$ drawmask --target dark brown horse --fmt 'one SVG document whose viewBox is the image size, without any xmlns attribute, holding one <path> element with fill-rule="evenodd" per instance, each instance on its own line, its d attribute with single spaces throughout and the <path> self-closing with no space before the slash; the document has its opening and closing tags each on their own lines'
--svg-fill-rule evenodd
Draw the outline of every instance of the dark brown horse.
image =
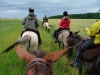
<svg viewBox="0 0 100 75">
<path fill-rule="evenodd" d="M 82 67 L 83 65 L 86 70 L 88 74 L 89 75 L 100 75 L 100 43 L 99 45 L 95 45 L 89 49 L 83 52 L 82 57 L 82 65 L 80 69 L 79 70 L 79 75 L 83 74 L 82 73 Z M 72 45 L 76 47 L 76 49 L 82 45 L 86 40 L 87 40 L 89 39 L 85 39 L 76 33 L 78 33 L 79 32 L 72 33 L 74 32 L 70 32 L 70 36 L 68 38 L 68 42 L 72 44 L 74 44 Z"/>
<path fill-rule="evenodd" d="M 64 52 L 65 54 L 68 49 L 69 48 L 67 48 L 63 50 L 57 51 L 50 54 L 46 55 L 45 54 L 42 50 L 37 50 L 34 54 L 34 55 L 29 54 L 26 50 L 23 49 L 18 46 L 15 46 L 15 48 L 16 52 L 21 59 L 25 61 L 26 61 L 27 67 L 26 71 L 26 75 L 52 75 L 52 68 L 51 63 L 53 63 L 57 61 L 60 57 L 64 55 Z"/>
</svg>

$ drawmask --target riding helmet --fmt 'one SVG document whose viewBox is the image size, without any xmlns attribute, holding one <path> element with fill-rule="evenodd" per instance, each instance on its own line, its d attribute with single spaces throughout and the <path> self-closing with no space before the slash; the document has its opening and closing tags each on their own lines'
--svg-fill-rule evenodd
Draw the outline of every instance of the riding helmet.
<svg viewBox="0 0 100 75">
<path fill-rule="evenodd" d="M 63 16 L 68 16 L 68 12 L 66 11 L 64 11 L 63 14 Z"/>
<path fill-rule="evenodd" d="M 32 8 L 31 6 L 29 9 L 29 12 L 33 12 L 34 10 L 33 6 Z"/>
</svg>

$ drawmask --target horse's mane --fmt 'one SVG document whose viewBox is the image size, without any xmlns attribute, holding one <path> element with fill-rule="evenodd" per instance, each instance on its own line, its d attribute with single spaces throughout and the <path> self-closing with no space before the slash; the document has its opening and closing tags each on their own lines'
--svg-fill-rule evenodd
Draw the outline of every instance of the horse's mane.
<svg viewBox="0 0 100 75">
<path fill-rule="evenodd" d="M 41 58 L 45 56 L 45 52 L 42 50 L 37 50 L 35 51 L 34 52 L 34 56 L 35 54 L 37 58 Z"/>
<path fill-rule="evenodd" d="M 69 36 L 73 36 L 74 38 L 83 39 L 83 37 L 77 33 L 79 33 L 79 31 L 75 32 L 75 33 L 71 31 Z"/>
<path fill-rule="evenodd" d="M 83 37 L 78 34 L 77 35 L 76 33 L 75 38 L 83 39 Z"/>
</svg>

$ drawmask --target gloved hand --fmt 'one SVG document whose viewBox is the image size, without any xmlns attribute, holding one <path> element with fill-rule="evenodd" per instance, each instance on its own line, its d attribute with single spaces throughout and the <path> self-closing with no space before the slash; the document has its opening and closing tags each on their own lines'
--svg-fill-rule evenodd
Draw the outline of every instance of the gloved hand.
<svg viewBox="0 0 100 75">
<path fill-rule="evenodd" d="M 86 31 L 89 29 L 86 27 L 85 30 Z"/>
</svg>

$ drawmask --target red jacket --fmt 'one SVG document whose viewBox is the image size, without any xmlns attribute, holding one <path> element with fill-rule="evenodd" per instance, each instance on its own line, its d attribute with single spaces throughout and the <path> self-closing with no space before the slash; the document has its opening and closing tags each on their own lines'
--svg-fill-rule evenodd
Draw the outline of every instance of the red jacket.
<svg viewBox="0 0 100 75">
<path fill-rule="evenodd" d="M 61 21 L 59 23 L 60 27 L 63 28 L 70 28 L 70 22 L 71 22 L 70 18 L 65 19 L 64 17 L 62 20 L 61 18 Z"/>
</svg>

